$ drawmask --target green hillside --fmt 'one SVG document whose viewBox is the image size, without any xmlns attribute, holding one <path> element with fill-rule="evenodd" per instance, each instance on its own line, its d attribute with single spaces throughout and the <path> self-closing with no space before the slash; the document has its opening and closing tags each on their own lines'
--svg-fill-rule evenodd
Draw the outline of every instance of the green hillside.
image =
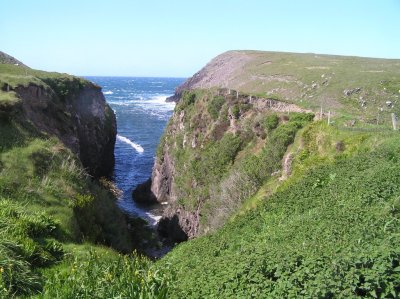
<svg viewBox="0 0 400 299">
<path fill-rule="evenodd" d="M 400 294 L 400 234 L 399 212 L 400 208 L 400 142 L 397 133 L 378 134 L 341 132 L 319 122 L 309 126 L 297 137 L 304 144 L 295 159 L 293 175 L 269 196 L 264 195 L 269 186 L 260 189 L 259 194 L 247 200 L 246 206 L 221 229 L 209 235 L 181 244 L 158 263 L 160 267 L 170 263 L 177 282 L 173 286 L 171 298 L 352 298 L 357 297 L 380 298 L 397 298 Z"/>
<path fill-rule="evenodd" d="M 160 146 L 153 176 L 153 189 L 162 201 L 167 200 L 169 205 L 160 224 L 162 233 L 178 241 L 186 238 L 193 239 L 179 245 L 156 264 L 161 268 L 170 264 L 175 280 L 169 298 L 398 298 L 400 294 L 400 246 L 399 231 L 400 177 L 399 173 L 400 145 L 399 132 L 392 129 L 391 113 L 398 114 L 398 102 L 400 86 L 399 61 L 341 56 L 247 51 L 232 51 L 220 55 L 177 89 L 178 103 Z M 162 190 L 169 190 L 166 196 Z"/>
<path fill-rule="evenodd" d="M 101 93 L 99 87 L 83 79 L 64 74 L 48 73 L 10 64 L 0 64 L 0 298 L 114 298 L 120 296 L 127 298 L 165 298 L 167 279 L 159 272 L 154 272 L 149 261 L 134 252 L 141 249 L 137 236 L 140 226 L 128 230 L 127 221 L 115 204 L 116 198 L 112 191 L 111 184 L 106 178 L 96 179 L 89 175 L 76 154 L 61 141 L 57 134 L 63 138 L 72 132 L 75 125 L 71 109 L 66 106 L 83 101 L 81 109 L 85 108 L 85 94 L 88 90 L 98 96 L 101 105 Z M 111 126 L 113 115 L 110 108 L 104 105 L 105 128 Z M 90 121 L 100 127 L 100 123 L 93 117 Z"/>
<path fill-rule="evenodd" d="M 318 111 L 322 108 L 324 112 L 331 111 L 341 116 L 343 121 L 348 120 L 356 120 L 363 123 L 390 123 L 389 114 L 393 112 L 400 113 L 400 98 L 400 60 L 326 55 L 309 53 L 303 54 L 295 53 L 253 51 L 228 51 L 214 58 L 201 70 L 180 87 L 177 92 L 187 89 L 228 88 L 255 96 L 278 99 L 287 102 L 294 103 L 300 106 Z M 388 106 L 388 101 L 393 104 Z"/>
</svg>

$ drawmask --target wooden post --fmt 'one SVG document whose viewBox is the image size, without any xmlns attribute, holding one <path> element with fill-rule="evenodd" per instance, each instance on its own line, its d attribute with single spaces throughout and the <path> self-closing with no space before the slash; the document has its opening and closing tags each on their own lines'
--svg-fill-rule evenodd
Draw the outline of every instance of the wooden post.
<svg viewBox="0 0 400 299">
<path fill-rule="evenodd" d="M 392 118 L 393 130 L 398 130 L 398 122 L 397 115 L 394 113 L 392 113 Z"/>
<path fill-rule="evenodd" d="M 330 125 L 331 119 L 331 113 L 332 112 L 328 111 L 328 125 Z"/>
<path fill-rule="evenodd" d="M 236 98 L 237 100 L 239 96 L 239 92 L 237 91 L 236 91 Z"/>
<path fill-rule="evenodd" d="M 7 86 L 7 92 L 9 92 L 10 87 L 8 83 Z"/>
<path fill-rule="evenodd" d="M 322 105 L 321 104 L 320 111 L 320 119 L 322 119 L 323 115 Z"/>
</svg>

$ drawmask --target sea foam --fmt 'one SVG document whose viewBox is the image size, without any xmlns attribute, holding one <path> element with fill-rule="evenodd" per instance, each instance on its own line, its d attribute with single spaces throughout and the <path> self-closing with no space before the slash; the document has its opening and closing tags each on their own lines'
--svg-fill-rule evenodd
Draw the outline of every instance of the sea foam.
<svg viewBox="0 0 400 299">
<path fill-rule="evenodd" d="M 111 95 L 114 93 L 111 91 L 106 91 L 104 92 L 103 93 L 103 94 L 107 95 Z"/>
<path fill-rule="evenodd" d="M 143 147 L 140 145 L 136 143 L 135 143 L 126 137 L 119 135 L 117 135 L 117 140 L 118 140 L 125 143 L 129 145 L 133 148 L 139 153 L 143 153 L 144 151 Z"/>
</svg>

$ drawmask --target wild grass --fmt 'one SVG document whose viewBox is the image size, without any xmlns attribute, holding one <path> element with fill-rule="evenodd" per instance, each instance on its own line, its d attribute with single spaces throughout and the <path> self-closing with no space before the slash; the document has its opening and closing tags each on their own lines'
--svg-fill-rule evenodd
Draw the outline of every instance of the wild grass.
<svg viewBox="0 0 400 299">
<path fill-rule="evenodd" d="M 53 218 L 39 212 L 33 213 L 27 211 L 27 203 L 23 205 L 6 199 L 0 199 L 0 283 L 0 292 L 3 296 L 7 295 L 11 297 L 15 295 L 27 295 L 40 290 L 43 283 L 41 277 L 36 271 L 36 269 L 49 266 L 54 264 L 62 259 L 64 252 L 61 244 L 55 239 L 60 232 L 60 224 Z"/>
<path fill-rule="evenodd" d="M 156 269 L 148 259 L 136 253 L 129 255 L 122 255 L 108 248 L 98 246 L 94 246 L 89 243 L 79 245 L 72 243 L 64 244 L 56 240 L 60 234 L 60 222 L 49 216 L 44 212 L 33 213 L 28 211 L 29 203 L 22 204 L 0 198 L 0 298 L 26 297 L 41 298 L 167 298 L 168 290 L 170 286 L 172 277 L 167 268 L 161 271 Z"/>
<path fill-rule="evenodd" d="M 124 217 L 115 204 L 115 197 L 110 191 L 86 174 L 77 158 L 55 138 L 37 137 L 23 126 L 8 122 L 0 131 L 4 137 L 9 138 L 0 152 L 0 297 L 37 296 L 41 298 L 88 298 L 95 294 L 99 299 L 125 295 L 129 297 L 141 296 L 145 298 L 166 298 L 168 280 L 164 274 L 150 269 L 150 262 L 138 255 L 124 256 L 109 250 L 112 260 L 95 253 L 97 249 L 96 244 L 104 244 L 124 253 L 131 253 L 134 247 L 133 238 Z M 82 242 L 89 242 L 94 249 L 91 255 L 74 255 Z M 69 273 L 71 265 L 78 265 L 79 272 Z M 64 244 L 74 244 L 65 256 Z"/>
<path fill-rule="evenodd" d="M 86 247 L 82 250 L 80 255 L 71 255 L 66 258 L 63 263 L 54 268 L 43 272 L 46 280 L 42 293 L 36 298 L 150 298 L 168 298 L 168 290 L 171 283 L 171 278 L 168 268 L 160 270 L 156 269 L 152 263 L 147 259 L 135 253 L 123 256 L 109 250 L 90 247 Z M 74 248 L 73 252 L 79 252 L 80 248 Z"/>
</svg>

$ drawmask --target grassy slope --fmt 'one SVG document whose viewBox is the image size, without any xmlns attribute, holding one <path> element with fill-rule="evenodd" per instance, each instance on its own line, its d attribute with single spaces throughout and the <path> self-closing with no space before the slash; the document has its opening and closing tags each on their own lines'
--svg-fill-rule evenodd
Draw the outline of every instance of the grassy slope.
<svg viewBox="0 0 400 299">
<path fill-rule="evenodd" d="M 196 85 L 195 88 L 226 87 L 246 93 L 276 98 L 319 111 L 321 106 L 325 112 L 329 110 L 340 113 L 344 119 L 355 119 L 366 122 L 374 122 L 378 114 L 381 122 L 389 122 L 389 112 L 400 112 L 399 98 L 400 94 L 400 60 L 396 60 L 312 54 L 285 53 L 280 52 L 242 51 L 231 51 L 220 55 L 216 59 L 224 62 L 211 68 L 209 73 L 225 71 L 229 75 L 218 77 L 212 76 L 200 84 Z M 235 57 L 241 57 L 246 61 L 244 65 L 231 65 L 229 61 L 235 61 Z M 351 90 L 357 88 L 362 89 L 348 96 L 344 96 L 344 90 Z M 392 109 L 387 109 L 386 101 L 392 101 L 396 106 Z M 365 107 L 360 106 L 362 101 L 366 102 Z M 226 61 L 223 57 L 229 57 Z M 384 111 L 380 111 L 381 106 Z"/>
<path fill-rule="evenodd" d="M 41 133 L 19 114 L 18 105 L 20 101 L 15 93 L 6 91 L 8 85 L 12 88 L 34 84 L 44 87 L 61 98 L 67 93 L 93 83 L 68 75 L 38 71 L 16 66 L 0 64 L 0 86 L 3 90 L 0 94 L 0 181 L 0 298 L 8 298 L 16 296 L 38 296 L 42 298 L 110 298 L 119 294 L 129 297 L 150 296 L 161 298 L 165 297 L 166 288 L 164 276 L 150 271 L 150 265 L 148 261 L 137 256 L 123 256 L 110 249 L 103 248 L 96 244 L 105 244 L 123 252 L 131 252 L 134 246 L 124 218 L 114 203 L 115 198 L 111 192 L 86 174 L 77 158 L 55 138 Z"/>
<path fill-rule="evenodd" d="M 164 258 L 160 265 L 170 263 L 177 276 L 172 298 L 279 298 L 284 297 L 329 298 L 333 297 L 346 298 L 360 296 L 397 298 L 399 294 L 400 271 L 399 233 L 400 189 L 399 162 L 400 143 L 397 134 L 388 133 L 384 136 L 375 136 L 371 134 L 341 132 L 318 122 L 303 131 L 303 145 L 295 163 L 295 173 L 272 196 L 266 197 L 253 208 L 235 217 L 220 230 L 210 235 L 180 245 Z M 343 142 L 346 149 L 337 151 L 337 142 Z"/>
</svg>

